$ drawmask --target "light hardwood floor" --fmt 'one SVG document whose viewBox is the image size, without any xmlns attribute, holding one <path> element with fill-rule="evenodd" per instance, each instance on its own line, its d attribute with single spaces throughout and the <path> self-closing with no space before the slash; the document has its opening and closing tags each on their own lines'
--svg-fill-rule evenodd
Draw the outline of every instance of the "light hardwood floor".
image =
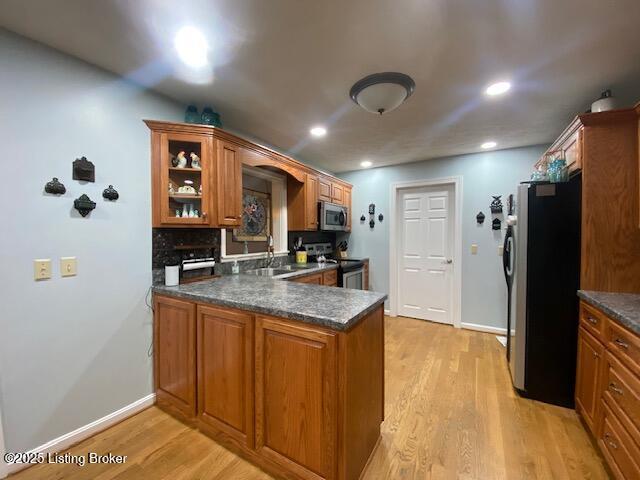
<svg viewBox="0 0 640 480">
<path fill-rule="evenodd" d="M 386 416 L 381 441 L 364 475 L 363 480 L 394 479 L 465 479 L 491 480 L 504 479 L 607 479 L 607 473 L 574 411 L 519 398 L 512 390 L 504 357 L 504 349 L 493 335 L 454 329 L 448 326 L 404 318 L 386 318 Z M 219 446 L 207 437 L 184 425 L 153 407 L 81 443 L 70 450 L 73 455 L 92 452 L 128 455 L 126 464 L 77 467 L 68 465 L 39 465 L 11 476 L 11 480 L 48 479 L 270 479 L 267 474 Z"/>
</svg>

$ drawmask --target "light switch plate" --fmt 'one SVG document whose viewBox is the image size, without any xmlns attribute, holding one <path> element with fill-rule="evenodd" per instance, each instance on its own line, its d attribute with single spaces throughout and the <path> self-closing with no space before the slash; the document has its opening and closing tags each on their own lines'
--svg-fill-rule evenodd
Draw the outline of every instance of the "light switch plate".
<svg viewBox="0 0 640 480">
<path fill-rule="evenodd" d="M 38 280 L 51 279 L 51 259 L 34 259 L 34 279 Z"/>
<path fill-rule="evenodd" d="M 473 255 L 477 254 L 478 248 L 477 244 L 472 244 L 471 247 L 471 254 Z"/>
<path fill-rule="evenodd" d="M 61 257 L 60 262 L 60 272 L 62 277 L 75 276 L 77 273 L 77 266 L 76 257 Z"/>
</svg>

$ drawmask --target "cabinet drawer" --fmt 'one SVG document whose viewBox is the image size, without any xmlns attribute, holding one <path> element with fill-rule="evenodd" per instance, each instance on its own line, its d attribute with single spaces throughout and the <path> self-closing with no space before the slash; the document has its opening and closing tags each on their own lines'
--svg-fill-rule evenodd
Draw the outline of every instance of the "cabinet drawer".
<svg viewBox="0 0 640 480">
<path fill-rule="evenodd" d="M 592 334 L 598 339 L 602 340 L 602 338 L 605 328 L 607 317 L 599 311 L 584 302 L 580 302 L 580 325 Z"/>
<path fill-rule="evenodd" d="M 637 375 L 640 375 L 640 336 L 634 334 L 619 325 L 612 320 L 608 320 L 606 328 L 606 337 L 607 349 L 615 354 L 622 363 L 624 365 Z"/>
<path fill-rule="evenodd" d="M 313 274 L 304 276 L 303 277 L 299 277 L 292 279 L 293 282 L 302 283 L 313 284 L 322 285 L 322 274 L 318 273 L 317 274 Z"/>
<path fill-rule="evenodd" d="M 634 439 L 636 443 L 640 445 L 640 380 L 628 369 L 621 364 L 611 353 L 607 353 L 606 358 L 603 388 L 603 396 L 627 428 L 630 434 Z"/>
<path fill-rule="evenodd" d="M 616 478 L 620 480 L 628 480 L 640 478 L 640 449 L 635 444 L 629 434 L 624 428 L 609 408 L 603 404 L 604 415 L 602 420 L 603 424 L 600 437 L 598 443 L 608 463 Z"/>
</svg>

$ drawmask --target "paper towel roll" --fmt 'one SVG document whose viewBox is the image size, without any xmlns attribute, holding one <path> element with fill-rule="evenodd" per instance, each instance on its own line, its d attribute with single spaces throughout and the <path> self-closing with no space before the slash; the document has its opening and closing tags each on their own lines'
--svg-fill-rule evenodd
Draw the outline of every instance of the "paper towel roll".
<svg viewBox="0 0 640 480">
<path fill-rule="evenodd" d="M 179 285 L 179 266 L 165 266 L 165 286 L 175 286 Z"/>
</svg>

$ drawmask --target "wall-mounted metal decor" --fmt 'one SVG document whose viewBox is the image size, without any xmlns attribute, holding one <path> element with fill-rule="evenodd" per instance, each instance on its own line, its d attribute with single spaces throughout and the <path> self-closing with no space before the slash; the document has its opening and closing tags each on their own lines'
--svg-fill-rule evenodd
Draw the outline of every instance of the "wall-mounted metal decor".
<svg viewBox="0 0 640 480">
<path fill-rule="evenodd" d="M 365 222 L 366 218 L 365 215 L 361 215 L 360 220 L 361 222 Z"/>
<path fill-rule="evenodd" d="M 482 225 L 483 224 L 486 217 L 482 211 L 481 211 L 477 214 L 476 219 L 477 223 L 480 225 Z"/>
<path fill-rule="evenodd" d="M 493 200 L 490 205 L 491 213 L 494 214 L 502 213 L 503 209 L 503 206 L 501 200 L 501 195 L 497 195 L 499 196 L 492 196 Z"/>
<path fill-rule="evenodd" d="M 60 195 L 66 193 L 66 187 L 59 181 L 57 177 L 53 177 L 53 179 L 45 184 L 44 189 L 46 193 Z"/>
<path fill-rule="evenodd" d="M 73 179 L 76 180 L 91 182 L 95 182 L 95 167 L 93 163 L 87 160 L 84 156 L 79 159 L 76 159 L 73 163 Z"/>
<path fill-rule="evenodd" d="M 375 214 L 375 203 L 374 205 L 373 203 L 369 205 L 369 214 L 371 215 Z"/>
<path fill-rule="evenodd" d="M 499 218 L 495 218 L 492 222 L 492 230 L 500 230 L 501 228 L 501 221 Z"/>
<path fill-rule="evenodd" d="M 96 207 L 96 203 L 92 201 L 86 194 L 82 194 L 78 199 L 74 200 L 74 207 L 84 218 Z"/>
<path fill-rule="evenodd" d="M 106 200 L 114 201 L 118 199 L 119 197 L 119 193 L 113 187 L 113 185 L 109 185 L 107 189 L 104 190 L 102 194 L 103 198 L 108 199 Z"/>
<path fill-rule="evenodd" d="M 380 213 L 378 216 L 379 223 L 380 222 L 382 222 L 384 217 L 383 218 L 383 214 Z"/>
<path fill-rule="evenodd" d="M 370 228 L 374 228 L 375 224 L 375 222 L 372 218 L 369 222 L 369 224 Z"/>
</svg>

